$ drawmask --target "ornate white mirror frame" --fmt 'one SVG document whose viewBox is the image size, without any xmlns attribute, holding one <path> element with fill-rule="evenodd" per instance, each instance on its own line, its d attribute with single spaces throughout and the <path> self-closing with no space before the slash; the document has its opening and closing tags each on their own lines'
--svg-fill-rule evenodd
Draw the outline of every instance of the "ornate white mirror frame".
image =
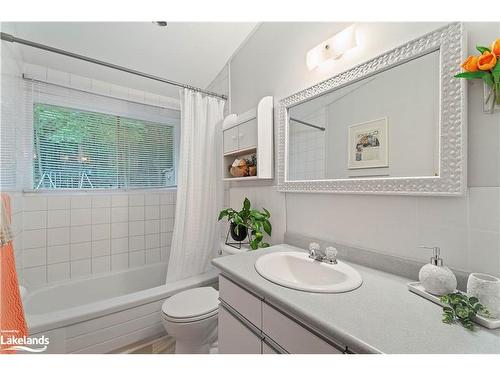
<svg viewBox="0 0 500 375">
<path fill-rule="evenodd" d="M 466 176 L 466 138 L 467 132 L 466 119 L 466 85 L 464 80 L 454 78 L 454 75 L 460 72 L 460 65 L 465 55 L 465 42 L 462 23 L 452 23 L 407 43 L 333 77 L 283 99 L 280 104 L 279 142 L 278 147 L 278 190 L 285 192 L 354 193 L 367 194 L 428 195 L 438 195 L 459 196 L 465 193 L 467 181 Z M 440 51 L 440 79 L 439 148 L 439 176 L 419 177 L 402 177 L 313 180 L 288 180 L 288 111 L 292 107 L 322 95 L 434 51 Z"/>
</svg>

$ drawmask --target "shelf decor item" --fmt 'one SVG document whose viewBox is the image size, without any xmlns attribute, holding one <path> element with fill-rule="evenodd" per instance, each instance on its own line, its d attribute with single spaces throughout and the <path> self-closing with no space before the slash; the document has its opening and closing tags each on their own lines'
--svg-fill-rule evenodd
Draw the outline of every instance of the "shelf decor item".
<svg viewBox="0 0 500 375">
<path fill-rule="evenodd" d="M 493 42 L 491 48 L 480 46 L 476 46 L 476 48 L 482 55 L 471 55 L 463 62 L 461 66 L 465 71 L 454 76 L 457 78 L 472 79 L 481 79 L 489 88 L 489 92 L 485 104 L 490 105 L 490 113 L 494 112 L 496 106 L 500 106 L 500 64 L 498 60 L 500 57 L 500 38 Z"/>
<path fill-rule="evenodd" d="M 271 215 L 269 211 L 263 207 L 262 211 L 251 208 L 251 203 L 249 199 L 245 198 L 243 203 L 243 207 L 239 212 L 231 208 L 227 208 L 221 211 L 218 218 L 219 221 L 226 217 L 230 224 L 225 243 L 230 246 L 240 249 L 242 244 L 248 244 L 252 250 L 260 248 L 270 247 L 269 243 L 263 241 L 263 232 L 271 236 L 272 230 L 272 226 L 269 220 Z M 230 241 L 230 236 L 235 243 Z"/>
</svg>

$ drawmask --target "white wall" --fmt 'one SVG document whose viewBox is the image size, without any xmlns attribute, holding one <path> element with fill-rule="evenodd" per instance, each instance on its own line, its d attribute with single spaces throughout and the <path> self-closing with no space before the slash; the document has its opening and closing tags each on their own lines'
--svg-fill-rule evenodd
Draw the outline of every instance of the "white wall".
<svg viewBox="0 0 500 375">
<path fill-rule="evenodd" d="M 440 245 L 446 263 L 458 269 L 480 271 L 500 275 L 500 113 L 492 115 L 482 112 L 482 83 L 472 81 L 469 85 L 469 129 L 468 192 L 465 198 L 313 194 L 281 194 L 268 185 L 275 185 L 275 181 L 268 183 L 231 183 L 230 196 L 252 194 L 257 205 L 274 201 L 275 233 L 272 243 L 281 243 L 284 230 L 367 248 L 379 252 L 425 261 L 429 258 L 429 254 L 415 247 L 420 244 Z M 309 49 L 349 25 L 336 23 L 263 23 L 230 62 L 230 72 L 232 112 L 239 113 L 254 107 L 262 96 L 273 95 L 277 104 L 281 99 L 434 29 L 442 25 L 437 23 L 361 23 L 356 25 L 361 46 L 345 54 L 343 58 L 311 72 L 306 68 L 305 55 Z M 497 38 L 500 31 L 500 23 L 467 23 L 468 49 L 472 54 L 476 44 L 486 44 Z M 286 218 L 286 226 L 276 227 L 281 214 Z M 275 122 L 280 117 L 275 110 Z"/>
</svg>

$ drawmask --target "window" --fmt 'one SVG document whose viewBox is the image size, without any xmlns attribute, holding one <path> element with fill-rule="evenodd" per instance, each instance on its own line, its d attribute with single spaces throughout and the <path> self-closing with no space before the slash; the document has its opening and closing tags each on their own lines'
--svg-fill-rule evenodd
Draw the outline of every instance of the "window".
<svg viewBox="0 0 500 375">
<path fill-rule="evenodd" d="M 175 126 L 171 125 L 57 106 L 37 103 L 33 108 L 34 119 L 33 128 L 33 189 L 101 189 L 132 188 L 159 188 L 175 185 Z"/>
</svg>

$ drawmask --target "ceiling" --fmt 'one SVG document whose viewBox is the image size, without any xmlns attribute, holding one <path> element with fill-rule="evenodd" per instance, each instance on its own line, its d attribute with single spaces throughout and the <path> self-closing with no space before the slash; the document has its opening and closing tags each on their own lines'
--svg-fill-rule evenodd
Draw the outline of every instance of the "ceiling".
<svg viewBox="0 0 500 375">
<path fill-rule="evenodd" d="M 162 77 L 202 88 L 206 88 L 218 74 L 232 55 L 256 27 L 257 23 L 191 22 L 169 22 L 167 27 L 160 27 L 151 22 L 16 22 L 1 24 L 4 31 L 13 33 L 17 37 L 29 40 Z M 29 47 L 19 45 L 25 62 L 39 65 L 117 84 L 159 94 L 177 97 L 179 88 L 96 65 Z"/>
</svg>

